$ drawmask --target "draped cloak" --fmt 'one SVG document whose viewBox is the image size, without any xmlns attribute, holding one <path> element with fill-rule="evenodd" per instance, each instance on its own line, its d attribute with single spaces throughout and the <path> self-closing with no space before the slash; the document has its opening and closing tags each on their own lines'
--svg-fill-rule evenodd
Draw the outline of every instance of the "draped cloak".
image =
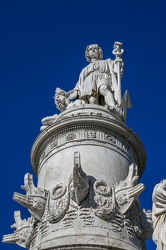
<svg viewBox="0 0 166 250">
<path fill-rule="evenodd" d="M 166 192 L 165 190 L 161 188 L 161 184 L 160 183 L 156 185 L 153 192 L 153 203 L 152 216 L 154 232 L 153 233 L 153 240 L 156 244 L 157 245 L 157 249 L 155 250 L 166 250 Z"/>
<path fill-rule="evenodd" d="M 79 80 L 76 85 L 74 89 L 78 91 L 78 98 L 82 99 L 86 99 L 87 96 L 91 96 L 91 95 L 95 96 L 99 96 L 99 90 L 101 85 L 107 85 L 114 94 L 116 100 L 117 86 L 117 82 L 114 70 L 114 62 L 110 59 L 106 59 L 108 60 L 101 60 L 91 63 L 81 71 L 79 78 Z"/>
</svg>

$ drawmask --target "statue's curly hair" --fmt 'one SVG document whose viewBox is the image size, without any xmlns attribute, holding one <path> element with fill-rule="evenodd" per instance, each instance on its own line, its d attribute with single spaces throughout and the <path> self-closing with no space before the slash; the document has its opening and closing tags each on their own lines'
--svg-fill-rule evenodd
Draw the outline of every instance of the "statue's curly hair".
<svg viewBox="0 0 166 250">
<path fill-rule="evenodd" d="M 99 53 L 98 52 L 99 56 L 99 59 L 102 60 L 103 56 L 103 52 L 101 48 L 100 48 L 98 44 L 91 44 L 87 46 L 85 52 L 85 56 L 87 61 L 90 62 L 90 58 L 88 53 L 90 45 L 91 46 L 92 46 L 96 48 L 97 48 Z"/>
</svg>

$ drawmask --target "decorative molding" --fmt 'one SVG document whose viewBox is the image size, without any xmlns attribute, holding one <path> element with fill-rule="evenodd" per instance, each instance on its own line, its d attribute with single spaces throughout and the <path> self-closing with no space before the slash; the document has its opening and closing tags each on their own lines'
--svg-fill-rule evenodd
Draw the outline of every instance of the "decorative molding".
<svg viewBox="0 0 166 250">
<path fill-rule="evenodd" d="M 89 130 L 91 131 L 85 131 L 85 134 L 86 138 L 92 139 L 96 138 L 97 131 L 96 133 L 96 131 Z"/>
<path fill-rule="evenodd" d="M 75 221 L 78 217 L 78 215 L 77 211 L 78 213 L 78 208 L 77 208 L 73 206 L 73 207 L 70 208 L 67 212 L 65 216 L 62 221 L 63 221 L 63 223 L 65 226 L 65 228 L 70 228 L 74 226 L 74 219 Z"/>
<path fill-rule="evenodd" d="M 74 126 L 73 128 L 61 130 L 61 134 L 60 132 L 55 133 L 55 134 L 44 141 L 37 155 L 36 162 L 39 162 L 40 165 L 43 160 L 43 159 L 49 155 L 54 149 L 59 150 L 59 148 L 65 145 L 68 145 L 65 143 L 74 142 L 78 142 L 88 140 L 94 141 L 94 143 L 98 142 L 103 143 L 108 143 L 108 145 L 113 146 L 122 151 L 128 154 L 130 158 L 136 159 L 135 153 L 132 149 L 129 143 L 125 142 L 122 135 L 119 133 L 110 129 L 107 129 L 103 127 L 91 125 L 86 126 L 88 125 L 83 126 L 77 125 L 79 126 Z"/>
<path fill-rule="evenodd" d="M 51 192 L 51 199 L 54 200 L 62 198 L 65 194 L 67 190 L 67 187 L 62 184 L 57 184 L 56 187 L 53 188 Z"/>
<path fill-rule="evenodd" d="M 112 191 L 107 182 L 102 180 L 100 181 L 96 181 L 93 186 L 95 192 L 99 195 L 107 196 L 111 196 L 112 192 Z"/>
<path fill-rule="evenodd" d="M 150 216 L 148 212 L 141 210 L 137 198 L 144 188 L 143 184 L 137 184 L 138 176 L 138 170 L 135 164 L 130 164 L 128 175 L 125 180 L 121 181 L 115 185 L 111 186 L 104 180 L 98 180 L 94 181 L 94 178 L 87 176 L 81 167 L 81 157 L 79 152 L 74 152 L 74 162 L 73 173 L 69 180 L 68 185 L 64 185 L 63 183 L 59 183 L 49 190 L 45 190 L 43 194 L 47 195 L 47 200 L 44 204 L 44 214 L 42 211 L 42 218 L 40 214 L 40 220 L 33 214 L 34 218 L 31 217 L 31 221 L 22 221 L 19 214 L 15 214 L 16 230 L 13 235 L 5 235 L 3 241 L 6 242 L 13 242 L 24 247 L 28 247 L 30 246 L 35 249 L 39 239 L 43 239 L 54 231 L 75 229 L 78 224 L 82 227 L 100 228 L 101 231 L 106 229 L 124 237 L 127 240 L 134 242 L 139 241 L 142 245 L 141 249 L 145 249 L 144 241 L 146 237 L 147 232 L 150 233 L 145 225 L 149 224 Z M 26 192 L 26 195 L 38 194 L 42 191 L 34 186 L 32 176 L 29 174 L 25 174 L 25 184 L 23 188 Z M 20 203 L 24 204 L 25 197 L 21 195 L 21 196 Z M 21 235 L 26 238 L 24 245 Z"/>
<path fill-rule="evenodd" d="M 92 212 L 91 208 L 80 208 L 80 211 L 79 216 L 83 222 L 84 226 L 92 226 L 93 222 L 94 224 L 95 219 L 93 215 L 92 216 Z"/>
<path fill-rule="evenodd" d="M 67 141 L 71 141 L 75 139 L 76 138 L 76 134 L 72 133 L 69 133 L 66 137 Z"/>
<path fill-rule="evenodd" d="M 46 204 L 45 212 L 44 214 L 48 222 L 53 223 L 53 224 L 56 223 L 62 219 L 65 215 L 69 207 L 69 195 L 67 191 L 66 193 L 67 188 L 61 184 L 57 184 L 48 194 L 48 196 Z"/>
</svg>

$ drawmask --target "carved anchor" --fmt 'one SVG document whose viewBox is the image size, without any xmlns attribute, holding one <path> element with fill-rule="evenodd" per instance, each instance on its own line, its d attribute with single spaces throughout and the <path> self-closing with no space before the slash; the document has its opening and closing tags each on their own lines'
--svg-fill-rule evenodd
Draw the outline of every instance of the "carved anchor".
<svg viewBox="0 0 166 250">
<path fill-rule="evenodd" d="M 70 195 L 73 200 L 79 205 L 87 196 L 89 191 L 89 180 L 88 176 L 84 173 L 81 167 L 80 160 L 80 153 L 78 152 L 74 152 L 74 163 L 73 174 L 70 179 L 69 189 L 70 191 Z"/>
<path fill-rule="evenodd" d="M 33 218 L 31 217 L 26 220 L 27 219 L 22 220 L 21 217 L 20 211 L 15 211 L 14 214 L 15 223 L 10 227 L 12 228 L 16 228 L 16 229 L 13 234 L 8 234 L 3 236 L 2 242 L 5 243 L 15 243 L 20 246 L 24 248 L 29 248 L 31 240 L 31 237 L 33 233 L 34 229 L 34 225 Z"/>
<path fill-rule="evenodd" d="M 33 177 L 31 174 L 27 173 L 24 177 L 24 186 L 21 186 L 21 187 L 26 193 L 26 195 L 23 195 L 15 192 L 13 196 L 13 199 L 20 204 L 26 207 L 32 215 L 33 217 L 39 221 L 40 221 L 45 209 L 45 207 L 47 196 L 47 191 L 35 187 L 33 181 Z"/>
</svg>

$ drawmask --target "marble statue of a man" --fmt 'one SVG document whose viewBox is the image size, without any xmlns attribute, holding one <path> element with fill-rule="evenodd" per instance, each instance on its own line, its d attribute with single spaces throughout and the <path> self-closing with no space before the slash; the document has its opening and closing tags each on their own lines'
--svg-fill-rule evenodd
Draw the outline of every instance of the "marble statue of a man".
<svg viewBox="0 0 166 250">
<path fill-rule="evenodd" d="M 102 49 L 96 44 L 92 44 L 86 47 L 85 56 L 90 65 L 84 67 L 80 74 L 79 79 L 75 87 L 73 92 L 70 94 L 69 99 L 77 98 L 82 100 L 83 103 L 97 104 L 102 105 L 106 105 L 112 107 L 118 106 L 116 95 L 118 86 L 117 82 L 117 78 L 116 76 L 118 71 L 117 67 L 117 63 L 116 58 L 114 61 L 110 59 L 102 60 L 103 54 Z M 123 70 L 123 63 L 121 58 L 120 60 L 120 73 L 122 76 Z"/>
<path fill-rule="evenodd" d="M 166 250 L 166 180 L 164 180 L 162 181 L 154 187 L 152 198 L 153 202 L 152 216 L 153 224 L 153 230 L 154 228 L 153 236 L 153 240 L 156 244 L 157 245 L 157 249 L 155 250 Z"/>
</svg>

